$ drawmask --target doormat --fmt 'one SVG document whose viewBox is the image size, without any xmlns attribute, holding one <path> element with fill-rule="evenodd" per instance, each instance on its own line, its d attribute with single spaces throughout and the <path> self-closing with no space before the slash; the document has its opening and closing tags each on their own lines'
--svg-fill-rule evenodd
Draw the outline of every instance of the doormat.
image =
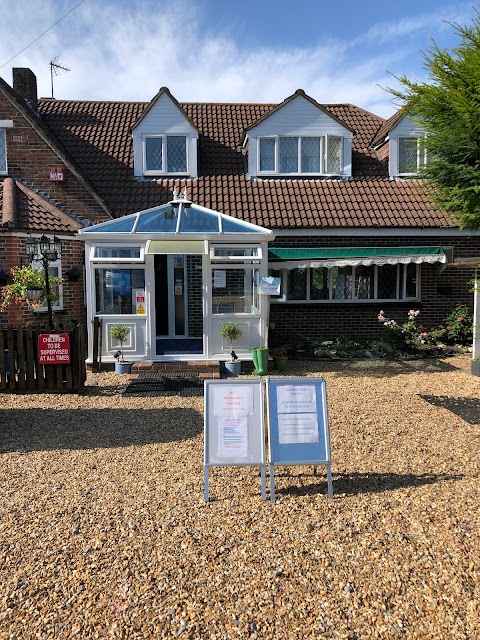
<svg viewBox="0 0 480 640">
<path fill-rule="evenodd" d="M 203 396 L 204 392 L 204 387 L 203 380 L 200 380 L 196 374 L 185 376 L 186 375 L 172 374 L 168 375 L 162 374 L 157 374 L 153 376 L 149 376 L 145 375 L 131 381 L 122 393 L 123 397 L 142 397 L 177 396 L 184 397 Z"/>
<path fill-rule="evenodd" d="M 203 338 L 179 338 L 175 339 L 161 338 L 156 339 L 156 355 L 201 354 L 203 353 Z"/>
</svg>

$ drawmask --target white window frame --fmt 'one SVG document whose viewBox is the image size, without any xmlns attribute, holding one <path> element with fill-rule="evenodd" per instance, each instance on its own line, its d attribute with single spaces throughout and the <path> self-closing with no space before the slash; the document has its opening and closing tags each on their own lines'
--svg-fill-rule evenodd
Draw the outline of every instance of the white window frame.
<svg viewBox="0 0 480 640">
<path fill-rule="evenodd" d="M 8 173 L 8 155 L 7 142 L 6 129 L 2 128 L 0 128 L 0 148 L 2 144 L 2 140 L 3 138 L 3 143 L 5 159 L 5 163 L 4 166 L 0 166 L 0 175 L 7 175 Z"/>
<path fill-rule="evenodd" d="M 134 313 L 128 314 L 116 313 L 108 313 L 100 312 L 97 308 L 96 274 L 96 270 L 108 270 L 112 271 L 117 270 L 138 270 L 140 269 L 144 271 L 145 291 L 147 287 L 147 270 L 145 264 L 132 263 L 131 261 L 130 264 L 124 263 L 120 265 L 118 262 L 109 263 L 104 263 L 92 265 L 93 285 L 93 306 L 95 311 L 94 315 L 101 317 L 110 318 L 114 317 L 129 318 L 133 317 L 138 318 L 138 314 Z M 146 317 L 147 313 L 141 315 L 142 318 Z"/>
<path fill-rule="evenodd" d="M 58 284 L 59 295 L 59 299 L 52 303 L 52 311 L 62 311 L 64 307 L 63 302 L 63 284 Z M 58 260 L 53 261 L 48 264 L 48 269 L 56 269 L 58 274 L 54 277 L 62 278 L 62 273 L 61 258 L 56 259 Z M 31 264 L 33 269 L 42 271 L 44 274 L 44 269 L 42 261 L 33 260 Z M 34 308 L 34 313 L 43 313 L 48 311 L 48 306 L 39 306 Z"/>
<path fill-rule="evenodd" d="M 257 244 L 214 244 L 210 246 L 210 260 L 213 262 L 258 262 L 262 260 L 263 254 L 261 245 Z M 241 250 L 248 249 L 257 249 L 257 256 L 246 256 L 241 254 L 228 256 L 222 255 L 216 255 L 216 249 L 228 249 L 232 250 L 237 249 Z"/>
<path fill-rule="evenodd" d="M 149 176 L 166 175 L 189 175 L 189 136 L 186 134 L 181 133 L 177 134 L 142 134 L 142 159 L 143 175 Z M 174 172 L 168 170 L 167 141 L 168 137 L 185 137 L 186 161 L 186 172 Z M 153 138 L 162 138 L 162 169 L 153 169 L 151 170 L 147 169 L 146 148 L 146 140 Z"/>
<path fill-rule="evenodd" d="M 312 176 L 325 175 L 329 176 L 344 175 L 344 137 L 339 135 L 324 134 L 308 136 L 303 135 L 281 136 L 259 136 L 257 139 L 257 175 L 263 176 L 272 175 L 282 175 L 291 176 L 295 175 L 308 176 Z M 279 170 L 280 162 L 280 146 L 279 142 L 280 138 L 298 138 L 298 156 L 297 172 L 286 173 Z M 302 140 L 307 138 L 319 138 L 319 144 L 320 172 L 301 172 L 301 150 Z M 266 171 L 260 169 L 260 141 L 264 139 L 275 139 L 275 171 Z M 341 168 L 341 172 L 330 172 L 328 165 L 328 152 L 329 140 L 333 138 L 340 139 L 341 156 L 340 160 Z"/>
<path fill-rule="evenodd" d="M 230 317 L 234 316 L 237 317 L 260 318 L 261 314 L 261 303 L 260 294 L 258 290 L 260 282 L 261 266 L 260 264 L 240 264 L 242 263 L 231 264 L 223 262 L 225 264 L 218 263 L 210 269 L 210 275 L 209 275 L 211 286 L 210 311 L 211 316 L 216 318 L 224 316 L 225 317 Z M 225 270 L 242 270 L 244 273 L 248 271 L 250 273 L 256 270 L 258 275 L 257 290 L 257 294 L 258 307 L 251 306 L 257 310 L 254 312 L 228 312 L 216 313 L 214 312 L 213 291 L 213 273 L 216 269 L 220 269 L 223 265 Z"/>
<path fill-rule="evenodd" d="M 427 163 L 427 152 L 426 145 L 424 144 L 426 137 L 425 135 L 406 135 L 397 137 L 397 176 L 414 176 L 418 175 L 419 169 Z M 412 172 L 400 172 L 400 149 L 402 140 L 416 140 L 417 152 L 417 161 L 416 163 L 417 167 L 416 171 Z M 422 158 L 423 153 L 423 163 L 421 162 Z"/>
<path fill-rule="evenodd" d="M 90 248 L 90 261 L 94 263 L 145 263 L 145 245 L 137 243 L 93 243 Z M 96 257 L 95 252 L 97 248 L 104 249 L 124 249 L 129 248 L 140 249 L 140 257 L 138 258 L 127 257 L 123 258 L 114 258 L 110 256 L 106 257 Z"/>
<path fill-rule="evenodd" d="M 420 301 L 420 294 L 421 290 L 420 281 L 421 272 L 420 265 L 415 265 L 416 269 L 416 296 L 412 297 L 405 296 L 407 277 L 407 270 L 408 264 L 397 264 L 397 271 L 396 294 L 396 298 L 378 298 L 378 270 L 379 266 L 374 265 L 374 280 L 373 285 L 374 294 L 373 298 L 361 298 L 353 297 L 354 291 L 352 287 L 352 297 L 347 299 L 339 299 L 333 297 L 333 268 L 328 268 L 328 277 L 329 299 L 310 299 L 311 267 L 306 267 L 306 298 L 293 300 L 288 299 L 288 269 L 273 270 L 280 273 L 282 297 L 271 296 L 271 303 L 294 304 L 360 304 L 398 302 Z M 352 282 L 355 283 L 355 271 L 356 267 L 352 266 Z M 400 299 L 400 283 L 401 279 L 404 296 Z M 399 271 L 403 265 L 403 270 Z"/>
</svg>

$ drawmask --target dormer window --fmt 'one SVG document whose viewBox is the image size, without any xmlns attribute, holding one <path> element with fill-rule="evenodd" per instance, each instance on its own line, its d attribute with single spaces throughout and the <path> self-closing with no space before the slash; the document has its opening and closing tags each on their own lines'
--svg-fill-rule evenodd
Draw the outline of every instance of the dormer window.
<svg viewBox="0 0 480 640">
<path fill-rule="evenodd" d="M 343 138 L 339 136 L 282 136 L 258 137 L 258 174 L 269 174 L 286 175 L 290 174 L 313 175 L 320 175 L 324 174 L 335 175 L 343 173 L 343 160 L 342 156 Z"/>
<path fill-rule="evenodd" d="M 427 151 L 425 145 L 425 139 L 422 135 L 421 137 L 398 137 L 398 175 L 412 175 L 417 174 L 421 167 L 425 165 L 427 161 Z"/>
<path fill-rule="evenodd" d="M 177 135 L 158 135 L 154 136 L 144 136 L 144 175 L 173 174 L 185 174 L 188 172 L 187 155 L 187 136 Z"/>
<path fill-rule="evenodd" d="M 5 129 L 0 129 L 0 174 L 6 174 L 8 169 L 7 162 L 7 153 L 6 138 L 6 134 Z"/>
</svg>

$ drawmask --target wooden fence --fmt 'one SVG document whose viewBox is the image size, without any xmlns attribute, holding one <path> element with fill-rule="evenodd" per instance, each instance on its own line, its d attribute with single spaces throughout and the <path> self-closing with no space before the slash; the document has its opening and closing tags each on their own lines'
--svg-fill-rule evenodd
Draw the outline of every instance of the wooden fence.
<svg viewBox="0 0 480 640">
<path fill-rule="evenodd" d="M 67 327 L 60 332 L 69 336 L 70 340 L 70 364 L 40 364 L 38 356 L 38 335 L 47 333 L 44 329 L 32 326 L 22 327 L 9 326 L 0 328 L 0 354 L 5 354 L 0 359 L 0 393 L 59 393 L 78 392 L 84 385 L 86 378 L 84 330 L 81 326 Z"/>
</svg>

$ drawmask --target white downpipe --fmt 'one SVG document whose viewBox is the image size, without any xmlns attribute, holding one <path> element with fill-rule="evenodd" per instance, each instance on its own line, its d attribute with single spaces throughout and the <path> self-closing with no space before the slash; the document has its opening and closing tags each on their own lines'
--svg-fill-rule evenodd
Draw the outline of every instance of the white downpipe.
<svg viewBox="0 0 480 640">
<path fill-rule="evenodd" d="M 480 327 L 478 326 L 480 310 L 479 306 L 480 304 L 480 283 L 478 279 L 478 269 L 475 269 L 474 292 L 474 307 L 473 330 L 473 344 L 472 359 L 480 358 Z"/>
</svg>

